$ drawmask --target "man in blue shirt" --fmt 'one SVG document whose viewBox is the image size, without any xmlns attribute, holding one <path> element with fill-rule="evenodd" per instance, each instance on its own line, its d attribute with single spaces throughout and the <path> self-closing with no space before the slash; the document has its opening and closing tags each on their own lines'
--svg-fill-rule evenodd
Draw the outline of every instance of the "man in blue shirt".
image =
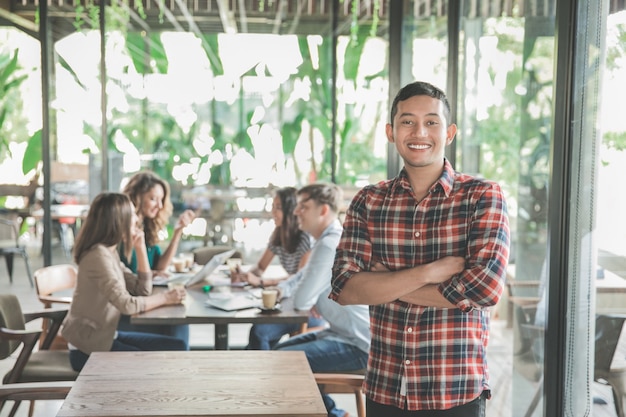
<svg viewBox="0 0 626 417">
<path fill-rule="evenodd" d="M 282 296 L 292 296 L 295 309 L 304 310 L 312 309 L 329 323 L 329 327 L 323 331 L 306 333 L 291 338 L 275 348 L 279 350 L 293 350 L 304 351 L 313 372 L 339 372 L 356 371 L 366 368 L 370 344 L 369 317 L 368 307 L 364 305 L 343 306 L 327 298 L 331 289 L 331 277 L 336 248 L 342 233 L 342 227 L 338 219 L 338 210 L 342 201 L 342 193 L 340 188 L 331 184 L 311 184 L 298 191 L 298 202 L 295 211 L 300 229 L 310 234 L 315 240 L 309 260 L 304 268 L 297 274 L 278 285 Z M 328 395 L 322 394 L 329 416 L 344 416 L 346 412 L 337 409 L 333 400 Z"/>
</svg>

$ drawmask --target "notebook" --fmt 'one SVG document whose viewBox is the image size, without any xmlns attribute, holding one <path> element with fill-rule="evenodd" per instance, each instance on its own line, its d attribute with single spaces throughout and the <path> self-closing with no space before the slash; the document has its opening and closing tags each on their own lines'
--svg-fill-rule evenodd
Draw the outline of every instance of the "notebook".
<svg viewBox="0 0 626 417">
<path fill-rule="evenodd" d="M 226 311 L 234 311 L 252 308 L 260 308 L 262 305 L 261 300 L 254 298 L 247 294 L 242 294 L 238 295 L 234 295 L 225 298 L 221 297 L 211 297 L 205 301 L 206 306 L 212 307 Z"/>
<path fill-rule="evenodd" d="M 235 248 L 216 255 L 211 258 L 199 271 L 194 274 L 176 274 L 173 278 L 153 279 L 153 285 L 158 286 L 166 286 L 170 283 L 184 283 L 185 287 L 189 287 L 200 282 L 217 270 L 222 264 L 236 252 Z"/>
</svg>

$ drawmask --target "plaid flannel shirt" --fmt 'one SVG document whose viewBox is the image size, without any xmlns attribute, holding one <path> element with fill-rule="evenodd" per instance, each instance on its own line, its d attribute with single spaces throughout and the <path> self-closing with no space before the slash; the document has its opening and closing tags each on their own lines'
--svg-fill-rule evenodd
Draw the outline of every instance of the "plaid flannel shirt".
<svg viewBox="0 0 626 417">
<path fill-rule="evenodd" d="M 502 294 L 509 247 L 509 231 L 506 204 L 500 188 L 497 184 L 455 172 L 445 159 L 443 173 L 422 201 L 417 201 L 413 193 L 405 169 L 397 177 L 363 189 L 354 198 L 346 214 L 343 234 L 336 253 L 330 298 L 336 300 L 347 281 L 357 272 L 368 271 L 375 262 L 380 262 L 390 270 L 400 270 L 431 262 L 446 256 L 463 256 L 466 261 L 466 269 L 438 286 L 441 295 L 459 308 L 454 309 L 419 306 L 400 301 L 370 306 L 370 320 L 372 340 L 364 389 L 369 398 L 379 403 L 412 410 L 432 410 L 447 409 L 468 403 L 489 388 L 486 355 L 489 326 L 489 308 L 495 305 Z"/>
</svg>

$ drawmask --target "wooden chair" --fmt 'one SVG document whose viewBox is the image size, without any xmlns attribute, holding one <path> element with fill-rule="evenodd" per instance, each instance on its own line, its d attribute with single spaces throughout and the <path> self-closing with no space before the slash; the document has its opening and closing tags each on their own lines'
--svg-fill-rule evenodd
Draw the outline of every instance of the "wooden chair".
<svg viewBox="0 0 626 417">
<path fill-rule="evenodd" d="M 2 384 L 43 383 L 65 381 L 74 381 L 79 374 L 72 369 L 69 360 L 69 352 L 60 350 L 48 350 L 62 323 L 67 313 L 67 309 L 47 309 L 30 313 L 23 313 L 18 298 L 12 294 L 0 294 L 0 360 L 10 358 L 19 349 L 19 354 L 15 360 L 13 366 L 3 377 Z M 41 335 L 41 330 L 26 330 L 26 323 L 39 318 L 51 320 L 49 330 L 43 343 L 39 350 L 34 350 Z M 10 416 L 14 416 L 21 402 L 20 395 L 27 395 L 25 390 L 21 394 L 10 387 L 5 390 L 4 396 L 0 398 L 0 411 L 8 399 L 13 399 L 14 403 Z M 34 404 L 32 400 L 28 416 L 32 416 Z M 45 397 L 43 391 L 39 392 Z M 48 395 L 53 396 L 48 390 Z"/>
<path fill-rule="evenodd" d="M 33 286 L 33 280 L 30 267 L 28 255 L 25 246 L 19 243 L 19 232 L 17 222 L 13 220 L 5 219 L 0 219 L 0 236 L 10 236 L 10 239 L 0 238 L 0 255 L 4 256 L 9 276 L 10 283 L 13 283 L 13 264 L 14 256 L 18 255 L 22 257 L 25 263 L 27 274 L 32 288 Z"/>
<path fill-rule="evenodd" d="M 51 308 L 56 304 L 70 305 L 72 298 L 71 293 L 76 286 L 77 276 L 77 268 L 72 264 L 61 264 L 41 268 L 36 270 L 34 274 L 35 285 L 38 298 L 46 309 Z M 67 349 L 67 342 L 58 334 L 49 349 Z M 42 344 L 48 330 L 48 321 L 44 321 L 42 334 L 40 343 Z"/>
<path fill-rule="evenodd" d="M 73 384 L 71 381 L 56 381 L 54 382 L 22 383 L 0 385 L 0 403 L 7 401 L 15 401 L 56 400 L 64 400 L 69 392 Z"/>
<path fill-rule="evenodd" d="M 58 303 L 67 305 L 71 303 L 72 297 L 70 292 L 75 288 L 77 279 L 77 269 L 75 265 L 71 264 L 60 264 L 37 269 L 34 274 L 35 284 L 38 298 L 43 304 L 45 308 L 52 308 L 54 304 Z M 64 292 L 66 294 L 58 294 Z"/>
<path fill-rule="evenodd" d="M 358 417 L 366 417 L 365 402 L 362 386 L 364 379 L 365 370 L 361 370 L 354 373 L 314 373 L 315 381 L 323 392 L 328 394 L 339 393 L 353 393 L 355 397 Z"/>
<path fill-rule="evenodd" d="M 507 307 L 507 328 L 513 328 L 513 322 L 515 305 L 523 308 L 526 307 L 532 307 L 538 304 L 540 300 L 539 292 L 540 282 L 535 280 L 523 280 L 525 281 L 515 280 L 512 276 L 507 275 L 506 287 L 508 300 Z"/>
</svg>

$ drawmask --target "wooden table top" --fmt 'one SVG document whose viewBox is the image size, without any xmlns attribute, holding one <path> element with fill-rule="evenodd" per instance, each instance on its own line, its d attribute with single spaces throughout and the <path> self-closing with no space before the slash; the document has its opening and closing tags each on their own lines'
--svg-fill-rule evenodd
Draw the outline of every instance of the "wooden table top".
<svg viewBox="0 0 626 417">
<path fill-rule="evenodd" d="M 309 315 L 308 311 L 295 310 L 291 299 L 287 298 L 280 302 L 281 307 L 279 312 L 268 314 L 257 308 L 235 311 L 225 311 L 205 305 L 209 295 L 203 292 L 204 283 L 197 285 L 187 288 L 187 297 L 184 305 L 166 306 L 138 314 L 131 317 L 131 323 L 136 324 L 164 324 L 168 325 L 187 324 L 221 324 L 244 323 L 307 323 Z M 232 288 L 233 294 L 247 291 L 239 288 Z M 163 289 L 155 288 L 155 292 Z"/>
<path fill-rule="evenodd" d="M 187 351 L 183 352 L 95 352 L 89 358 L 56 417 L 183 416 L 299 416 L 322 417 L 327 415 L 320 393 L 303 352 L 269 351 Z"/>
</svg>

